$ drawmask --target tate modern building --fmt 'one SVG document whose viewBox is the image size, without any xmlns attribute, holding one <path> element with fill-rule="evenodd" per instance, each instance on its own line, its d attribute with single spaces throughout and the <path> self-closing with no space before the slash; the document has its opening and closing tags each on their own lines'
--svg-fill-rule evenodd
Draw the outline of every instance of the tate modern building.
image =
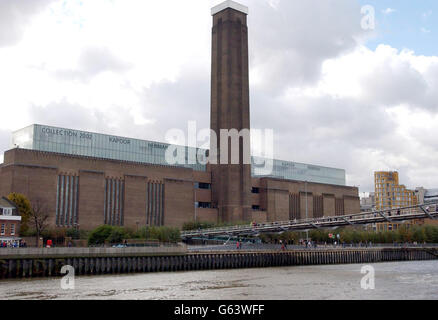
<svg viewBox="0 0 438 320">
<path fill-rule="evenodd" d="M 89 230 L 104 224 L 132 227 L 160 225 L 181 227 L 186 221 L 225 222 L 250 221 L 263 222 L 338 215 L 360 212 L 360 203 L 357 188 L 346 186 L 345 170 L 280 160 L 251 157 L 244 150 L 240 152 L 238 165 L 232 162 L 211 164 L 201 161 L 209 156 L 209 151 L 185 146 L 177 146 L 185 151 L 185 162 L 169 164 L 165 151 L 173 145 L 158 142 L 108 135 L 65 128 L 34 124 L 13 133 L 11 149 L 4 153 L 4 163 L 0 165 L 0 196 L 15 192 L 25 194 L 31 201 L 40 200 L 46 205 L 52 227 L 78 227 Z M 213 8 L 211 91 L 211 130 L 215 132 L 225 129 L 250 130 L 250 109 L 249 105 L 247 8 L 233 1 L 227 1 Z M 256 166 L 268 159 L 272 166 L 269 174 L 260 174 Z M 220 134 L 213 145 L 221 145 Z M 250 164 L 243 161 L 245 155 L 251 159 Z"/>
</svg>

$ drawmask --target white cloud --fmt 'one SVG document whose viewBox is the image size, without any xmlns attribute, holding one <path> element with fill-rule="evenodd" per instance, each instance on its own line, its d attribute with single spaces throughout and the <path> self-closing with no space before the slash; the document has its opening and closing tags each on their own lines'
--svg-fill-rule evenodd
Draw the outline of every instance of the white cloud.
<svg viewBox="0 0 438 320">
<path fill-rule="evenodd" d="M 36 15 L 46 8 L 46 7 L 55 0 L 26 0 L 22 1 L 18 0 L 15 1 L 11 0 L 2 0 L 0 3 L 0 47 L 14 45 L 20 41 L 26 28 L 33 20 Z"/>
<path fill-rule="evenodd" d="M 383 10 L 382 9 L 382 13 L 386 15 L 392 14 L 392 13 L 396 12 L 396 10 L 392 8 L 387 8 Z"/>
</svg>

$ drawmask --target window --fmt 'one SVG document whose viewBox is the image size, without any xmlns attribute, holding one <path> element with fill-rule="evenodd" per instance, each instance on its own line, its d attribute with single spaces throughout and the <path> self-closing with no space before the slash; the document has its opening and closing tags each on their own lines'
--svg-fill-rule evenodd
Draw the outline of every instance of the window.
<svg viewBox="0 0 438 320">
<path fill-rule="evenodd" d="M 211 203 L 203 202 L 196 202 L 195 205 L 196 208 L 212 208 Z"/>
<path fill-rule="evenodd" d="M 5 228 L 6 228 L 5 224 L 1 224 L 0 233 L 0 235 L 5 235 Z"/>
<path fill-rule="evenodd" d="M 256 211 L 260 211 L 260 206 L 258 205 L 253 205 L 252 208 L 252 210 Z"/>
<path fill-rule="evenodd" d="M 210 190 L 211 188 L 211 184 L 207 183 L 195 183 L 195 188 L 199 189 Z"/>
<path fill-rule="evenodd" d="M 11 230 L 10 228 L 11 232 L 11 236 L 14 236 L 15 234 L 15 224 L 11 224 L 10 226 Z"/>
<path fill-rule="evenodd" d="M 6 216 L 11 216 L 12 214 L 12 208 L 3 208 L 3 215 Z"/>
<path fill-rule="evenodd" d="M 255 187 L 252 188 L 252 193 L 257 194 L 261 193 L 260 192 L 260 189 Z"/>
</svg>

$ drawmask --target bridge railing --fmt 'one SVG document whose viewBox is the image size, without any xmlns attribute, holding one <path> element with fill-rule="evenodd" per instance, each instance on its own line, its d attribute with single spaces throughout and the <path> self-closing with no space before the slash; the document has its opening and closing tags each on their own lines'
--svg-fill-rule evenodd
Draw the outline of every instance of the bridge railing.
<svg viewBox="0 0 438 320">
<path fill-rule="evenodd" d="M 350 243 L 336 244 L 336 245 L 329 243 L 325 244 L 319 243 L 314 243 L 307 245 L 289 244 L 285 245 L 287 250 L 319 250 L 362 249 L 369 249 L 373 248 L 377 249 L 390 248 L 438 248 L 438 244 L 428 243 L 429 244 L 417 243 L 389 243 L 385 244 L 377 243 Z M 243 246 L 238 249 L 234 242 L 229 244 L 188 246 L 187 248 L 189 252 L 227 251 L 257 251 L 282 250 L 282 244 L 269 244 L 271 243 L 257 244 L 247 243 L 243 242 Z"/>
</svg>

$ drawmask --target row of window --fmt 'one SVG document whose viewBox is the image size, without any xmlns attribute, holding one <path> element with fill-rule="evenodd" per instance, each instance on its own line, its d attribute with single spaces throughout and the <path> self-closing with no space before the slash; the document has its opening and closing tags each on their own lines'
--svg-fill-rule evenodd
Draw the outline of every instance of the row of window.
<svg viewBox="0 0 438 320">
<path fill-rule="evenodd" d="M 407 191 L 402 191 L 400 192 L 396 190 L 382 189 L 376 189 L 376 194 L 379 196 L 413 196 L 415 195 L 411 192 Z"/>
<path fill-rule="evenodd" d="M 78 155 L 82 156 L 99 157 L 97 158 L 112 159 L 126 161 L 131 161 L 150 164 L 161 165 L 169 165 L 166 160 L 165 155 L 165 150 L 153 148 L 151 152 L 146 153 L 126 150 L 112 149 L 78 145 L 79 146 L 73 145 L 35 140 L 35 144 L 32 149 L 44 151 Z M 206 166 L 197 162 L 195 157 L 190 162 L 186 154 L 185 160 L 185 164 L 175 164 L 175 166 L 191 168 L 197 171 L 205 171 Z"/>
<path fill-rule="evenodd" d="M 124 220 L 124 181 L 117 179 L 111 179 L 107 178 L 105 182 L 105 189 L 104 212 L 104 223 L 109 225 L 118 226 L 123 226 Z"/>
<path fill-rule="evenodd" d="M 195 183 L 195 188 L 198 189 L 211 190 L 211 184 L 207 183 Z M 259 194 L 260 192 L 260 188 L 254 187 L 252 189 L 252 193 L 255 194 Z"/>
<path fill-rule="evenodd" d="M 208 202 L 195 202 L 195 208 L 206 208 L 210 209 L 212 208 L 212 204 Z M 253 205 L 252 208 L 252 210 L 257 211 L 261 211 L 261 207 L 258 205 Z"/>
<path fill-rule="evenodd" d="M 79 177 L 75 176 L 58 175 L 57 193 L 56 214 L 56 224 L 59 226 L 65 226 L 72 227 L 78 223 L 78 219 Z M 123 180 L 106 178 L 105 182 L 104 203 L 104 224 L 119 226 L 124 226 L 124 195 L 125 185 Z M 159 226 L 164 224 L 164 184 L 160 183 L 148 183 L 146 196 L 147 202 L 146 213 L 146 220 L 149 225 L 157 225 Z"/>
<path fill-rule="evenodd" d="M 149 182 L 147 185 L 146 196 L 147 201 L 146 210 L 146 221 L 147 225 L 156 226 L 164 226 L 164 207 L 165 189 L 165 185 L 162 183 Z"/>
<path fill-rule="evenodd" d="M 211 190 L 211 184 L 207 183 L 195 183 L 195 188 L 198 189 Z"/>
<path fill-rule="evenodd" d="M 207 202 L 195 202 L 195 208 L 212 208 L 212 204 Z"/>
<path fill-rule="evenodd" d="M 63 175 L 59 175 L 58 177 L 56 199 L 56 226 L 62 226 L 71 227 L 78 223 L 78 200 L 79 178 L 78 176 Z"/>
<path fill-rule="evenodd" d="M 0 208 L 0 214 L 4 215 L 5 216 L 12 216 L 13 210 L 12 208 Z"/>
<path fill-rule="evenodd" d="M 397 230 L 398 228 L 398 224 L 390 224 L 384 223 L 380 223 L 378 224 L 377 225 L 377 231 L 388 231 Z"/>
<path fill-rule="evenodd" d="M 262 157 L 253 156 L 253 164 L 251 168 L 252 174 L 254 176 L 272 176 L 285 179 L 294 180 L 314 182 L 325 183 L 339 185 L 345 185 L 345 171 L 341 169 L 322 167 L 299 163 L 277 160 L 269 160 Z M 267 170 L 271 168 L 272 164 L 272 170 Z"/>
<path fill-rule="evenodd" d="M 0 235 L 3 236 L 6 234 L 8 225 L 4 223 L 0 225 Z M 9 225 L 10 231 L 10 235 L 13 236 L 15 235 L 16 231 L 16 224 L 12 223 L 10 224 Z"/>
</svg>

